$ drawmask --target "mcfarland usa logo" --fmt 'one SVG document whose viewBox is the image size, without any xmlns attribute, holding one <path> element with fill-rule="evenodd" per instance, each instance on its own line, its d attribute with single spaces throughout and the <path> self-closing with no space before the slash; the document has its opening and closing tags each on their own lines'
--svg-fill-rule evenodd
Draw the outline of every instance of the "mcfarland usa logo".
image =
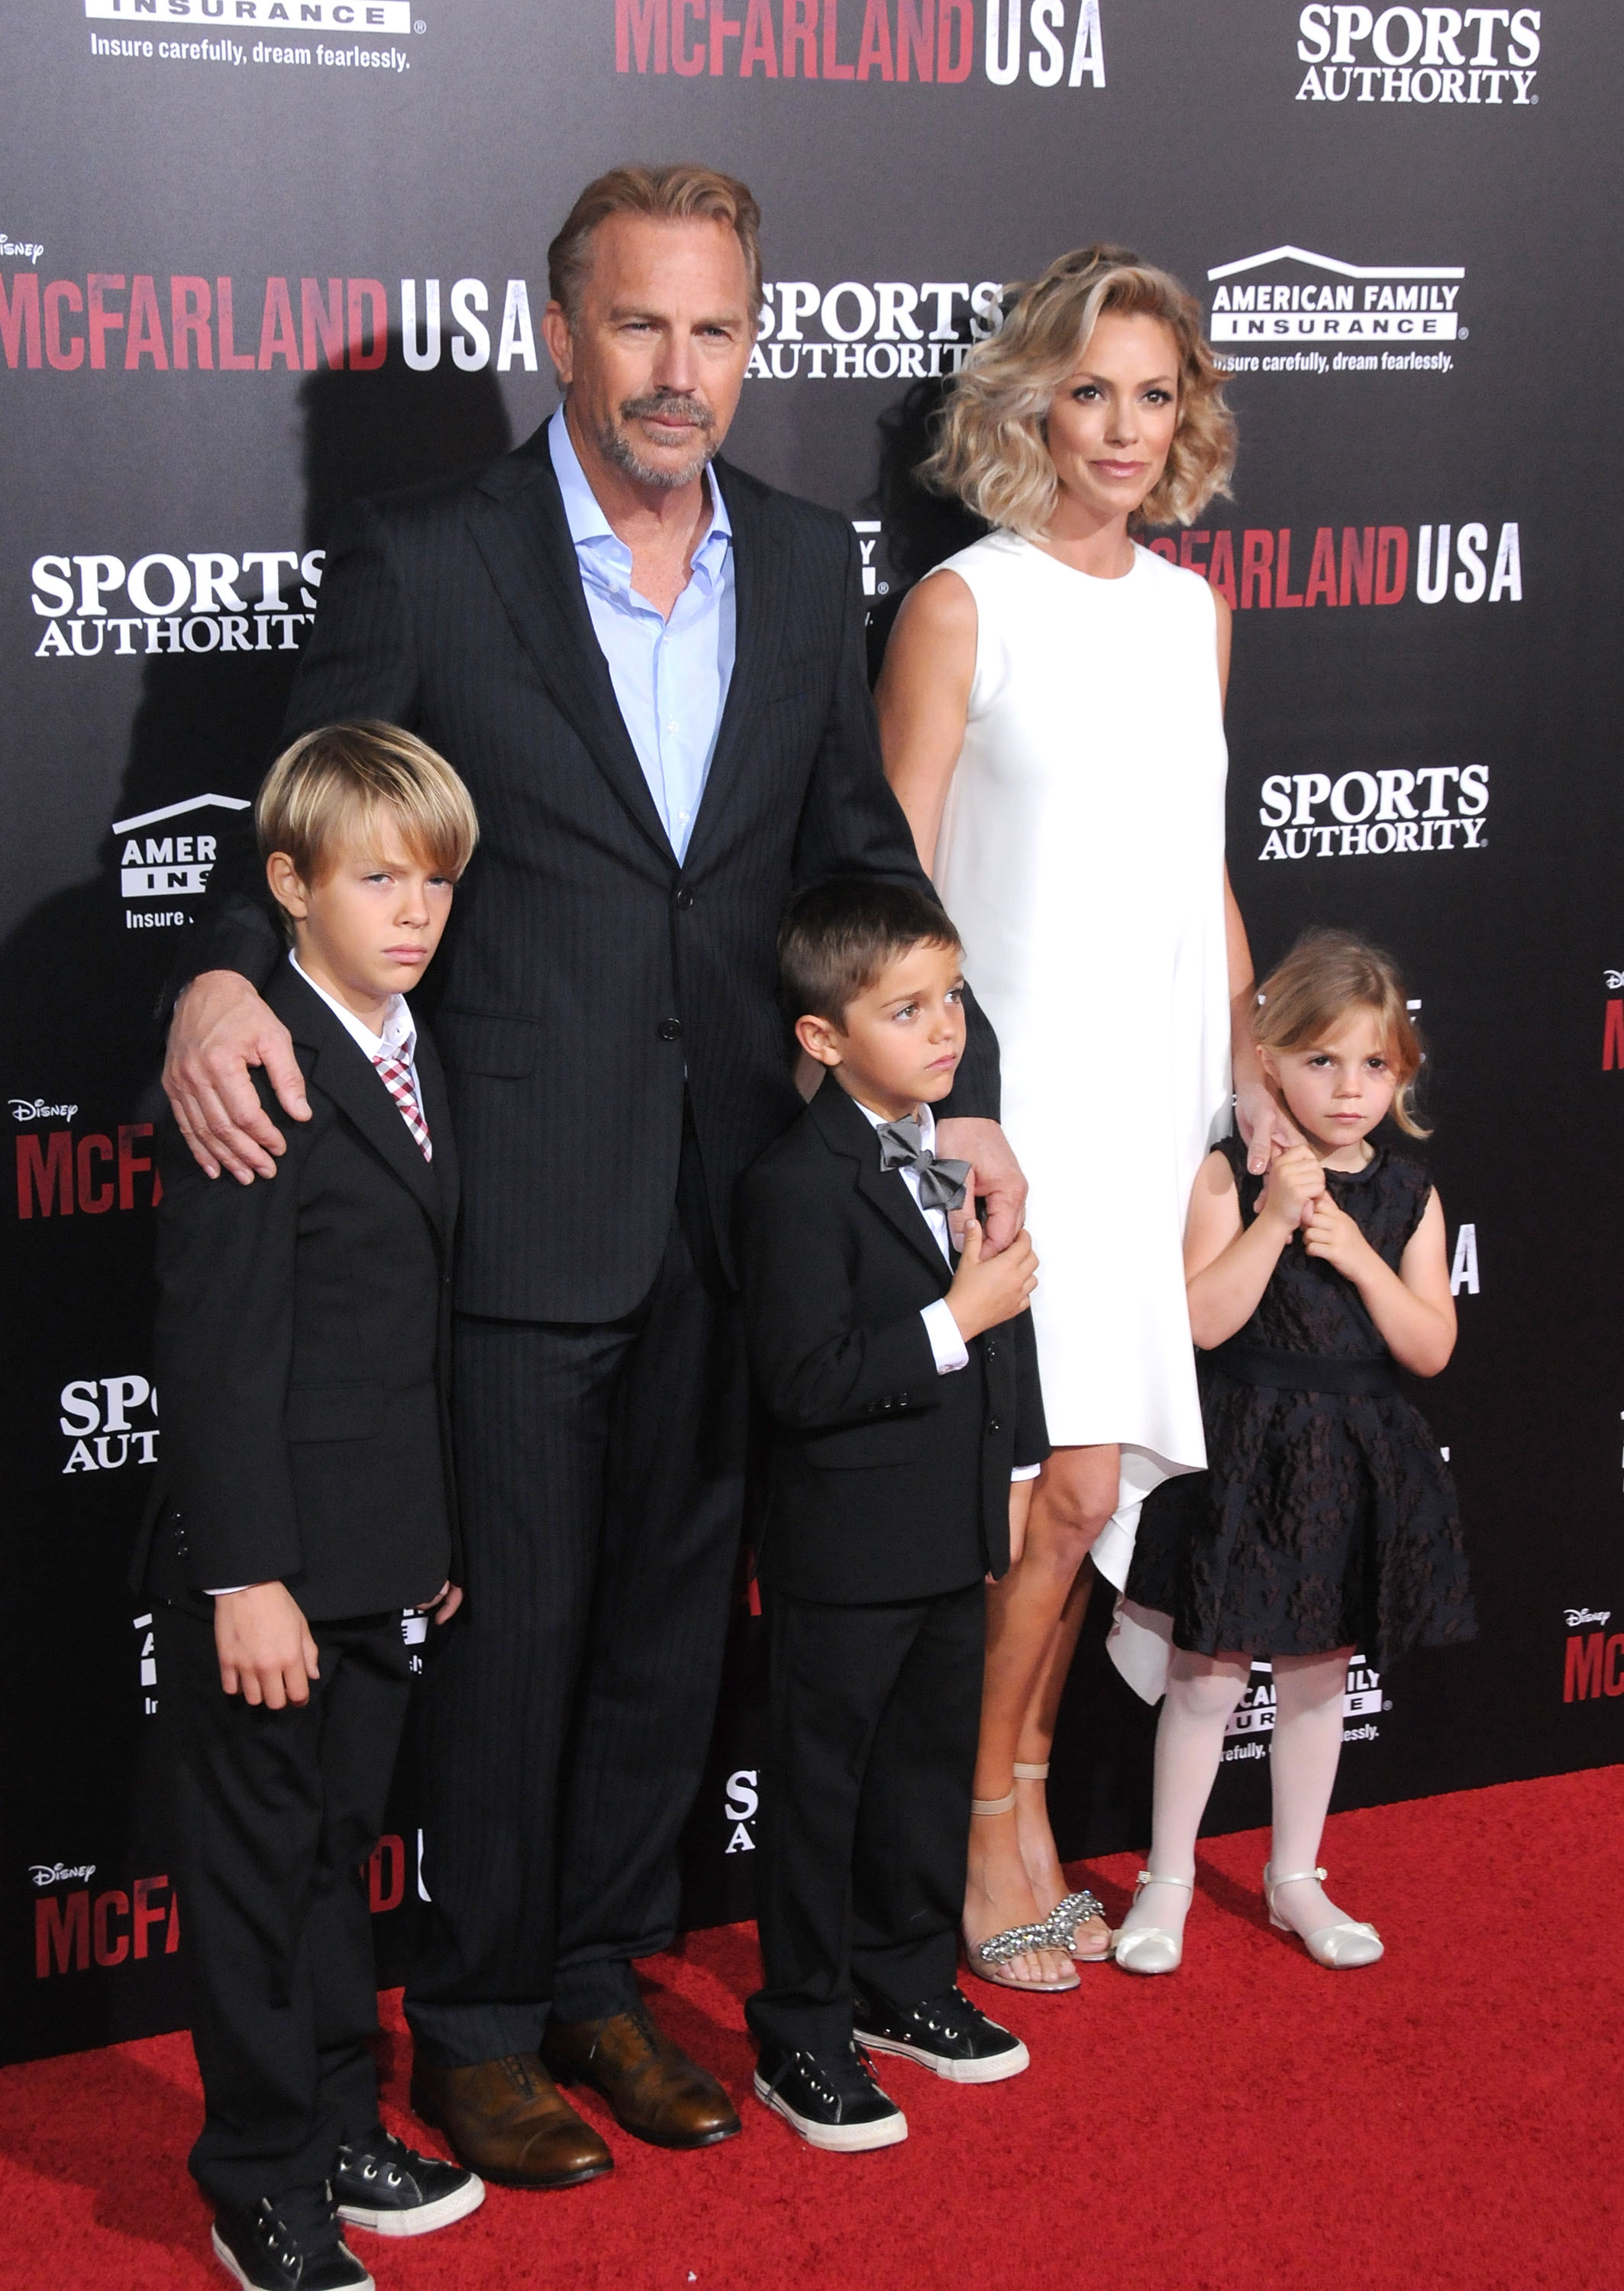
<svg viewBox="0 0 1624 2291">
<path fill-rule="evenodd" d="M 1540 53 L 1541 10 L 1316 4 L 1300 11 L 1296 57 L 1310 67 L 1296 93 L 1298 101 L 1528 107 L 1538 103 L 1536 65 Z"/>
<path fill-rule="evenodd" d="M 41 1131 L 28 1128 L 15 1138 L 16 1212 L 20 1220 L 149 1210 L 161 1199 L 161 1182 L 151 1154 L 152 1122 L 117 1123 L 107 1132 L 78 1132 L 65 1125 Z M 18 1124 L 70 1122 L 78 1106 L 13 1097 L 9 1105 Z"/>
<path fill-rule="evenodd" d="M 957 373 L 972 343 L 995 334 L 1001 322 L 1001 283 L 986 281 L 840 281 L 826 287 L 806 280 L 767 283 L 757 343 L 746 375 L 761 381 L 918 379 Z"/>
<path fill-rule="evenodd" d="M 1564 1652 L 1563 1699 L 1564 1702 L 1624 1697 L 1624 1634 L 1608 1633 L 1612 1611 L 1578 1605 L 1563 1611 L 1567 1630 Z"/>
<path fill-rule="evenodd" d="M 1214 267 L 1207 274 L 1215 284 L 1209 332 L 1226 370 L 1306 373 L 1450 372 L 1454 358 L 1433 346 L 1467 339 L 1469 329 L 1460 325 L 1459 300 L 1466 273 L 1462 266 L 1359 266 L 1287 245 Z"/>
<path fill-rule="evenodd" d="M 32 612 L 48 623 L 34 649 L 35 658 L 81 659 L 297 649 L 317 605 L 326 551 L 253 550 L 235 555 L 219 550 L 146 553 L 130 563 L 109 552 L 46 553 L 35 559 L 30 570 Z"/>
<path fill-rule="evenodd" d="M 808 80 L 879 86 L 891 82 L 958 84 L 976 76 L 1000 88 L 1021 84 L 1045 90 L 1105 86 L 1100 0 L 599 0 L 613 24 L 615 68 L 621 74 Z"/>
</svg>

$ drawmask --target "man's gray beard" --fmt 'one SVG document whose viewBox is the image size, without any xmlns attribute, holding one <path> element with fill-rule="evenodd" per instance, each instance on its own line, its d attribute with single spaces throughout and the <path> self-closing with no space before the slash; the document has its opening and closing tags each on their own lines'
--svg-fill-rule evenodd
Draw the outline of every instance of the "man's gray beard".
<svg viewBox="0 0 1624 2291">
<path fill-rule="evenodd" d="M 713 431 L 705 434 L 702 449 L 691 462 L 679 467 L 646 462 L 639 454 L 628 434 L 606 419 L 598 431 L 598 444 L 606 459 L 638 482 L 668 490 L 680 489 L 699 476 L 717 453 L 721 441 Z"/>
</svg>

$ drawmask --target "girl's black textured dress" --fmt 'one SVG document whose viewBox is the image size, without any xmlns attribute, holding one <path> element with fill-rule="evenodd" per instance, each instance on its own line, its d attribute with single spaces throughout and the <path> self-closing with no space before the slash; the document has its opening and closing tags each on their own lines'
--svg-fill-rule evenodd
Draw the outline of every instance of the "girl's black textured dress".
<svg viewBox="0 0 1624 2291">
<path fill-rule="evenodd" d="M 1398 1386 L 1396 1367 L 1351 1281 L 1293 1241 L 1284 1251 L 1253 1316 L 1228 1343 L 1200 1357 L 1209 1469 L 1164 1481 L 1144 1504 L 1126 1595 L 1138 1604 L 1172 1615 L 1176 1646 L 1206 1654 L 1312 1655 L 1355 1645 L 1380 1670 L 1415 1645 L 1456 1644 L 1476 1635 L 1454 1484 L 1428 1426 Z M 1362 1172 L 1325 1172 L 1333 1197 L 1395 1271 L 1427 1207 L 1431 1182 L 1419 1162 L 1380 1147 Z M 1247 1172 L 1245 1146 L 1233 1137 L 1219 1146 L 1234 1175 L 1245 1224 L 1255 1218 L 1263 1181 Z"/>
</svg>

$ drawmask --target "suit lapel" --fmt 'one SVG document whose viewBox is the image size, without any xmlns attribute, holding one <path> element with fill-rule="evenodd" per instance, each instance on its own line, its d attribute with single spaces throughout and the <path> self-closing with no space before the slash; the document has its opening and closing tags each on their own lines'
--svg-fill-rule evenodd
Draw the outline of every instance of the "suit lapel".
<svg viewBox="0 0 1624 2291">
<path fill-rule="evenodd" d="M 476 489 L 470 514 L 472 535 L 514 630 L 551 695 L 643 834 L 673 870 L 677 863 L 616 701 L 608 667 L 593 630 L 543 429 L 519 451 L 486 474 Z"/>
<path fill-rule="evenodd" d="M 438 1232 L 449 1233 L 443 1184 L 435 1177 L 435 1164 L 426 1161 L 380 1073 L 321 1000 L 289 966 L 282 966 L 266 999 L 289 1025 L 295 1040 L 318 1053 L 312 1080 L 339 1108 L 418 1201 Z M 437 1159 L 441 1150 L 435 1130 L 435 1114 L 424 1105 Z M 450 1118 L 446 1112 L 440 1125 L 449 1139 Z M 440 1077 L 437 1059 L 433 1067 L 437 1087 Z"/>
<path fill-rule="evenodd" d="M 433 1037 L 419 1029 L 415 1061 L 423 1107 L 433 1149 L 432 1172 L 440 1198 L 443 1232 L 448 1236 L 454 1229 L 460 1201 L 460 1170 L 447 1093 Z"/>
<path fill-rule="evenodd" d="M 953 1278 L 949 1266 L 899 1170 L 881 1170 L 878 1137 L 862 1112 L 832 1077 L 824 1082 L 811 1105 L 812 1113 L 830 1149 L 852 1162 L 856 1188 L 931 1269 L 945 1293 Z"/>
<path fill-rule="evenodd" d="M 713 834 L 747 760 L 765 696 L 770 686 L 788 614 L 790 562 L 754 486 L 723 463 L 719 471 L 732 527 L 736 612 L 736 637 L 734 666 L 717 740 L 687 856 L 690 866 Z"/>
</svg>

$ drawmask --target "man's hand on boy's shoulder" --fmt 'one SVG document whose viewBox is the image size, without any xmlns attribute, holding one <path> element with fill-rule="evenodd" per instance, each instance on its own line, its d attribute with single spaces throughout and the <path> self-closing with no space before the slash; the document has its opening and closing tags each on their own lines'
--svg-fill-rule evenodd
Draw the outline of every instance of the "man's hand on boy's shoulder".
<svg viewBox="0 0 1624 2291">
<path fill-rule="evenodd" d="M 273 1580 L 217 1594 L 214 1599 L 214 1635 L 222 1689 L 228 1694 L 241 1693 L 245 1703 L 275 1709 L 308 1704 L 310 1682 L 319 1678 L 318 1651 L 304 1614 L 283 1582 Z"/>
<path fill-rule="evenodd" d="M 233 970 L 205 971 L 189 984 L 177 1001 L 170 1028 L 163 1081 L 179 1129 L 198 1165 L 213 1179 L 224 1169 L 244 1185 L 276 1176 L 276 1159 L 285 1152 L 285 1141 L 265 1111 L 253 1081 L 251 1068 L 262 1067 L 284 1111 L 295 1121 L 309 1121 L 311 1112 L 289 1032 L 245 978 Z"/>
</svg>

